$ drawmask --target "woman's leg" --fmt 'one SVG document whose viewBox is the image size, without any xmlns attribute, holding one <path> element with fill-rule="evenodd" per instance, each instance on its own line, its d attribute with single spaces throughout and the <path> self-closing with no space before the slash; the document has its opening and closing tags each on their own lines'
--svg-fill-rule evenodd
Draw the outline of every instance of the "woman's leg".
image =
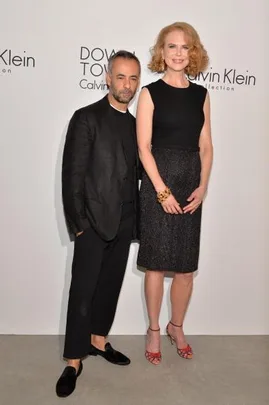
<svg viewBox="0 0 269 405">
<path fill-rule="evenodd" d="M 156 353 L 160 352 L 160 331 L 158 331 L 159 327 L 159 318 L 163 295 L 164 271 L 157 271 L 147 270 L 145 277 L 145 295 L 148 314 L 149 320 L 149 327 L 147 337 L 147 341 L 146 350 L 151 353 Z M 156 358 L 152 362 L 157 365 L 161 360 Z"/>
<path fill-rule="evenodd" d="M 175 338 L 178 349 L 186 348 L 187 344 L 183 330 L 183 327 L 177 327 L 172 325 L 174 324 L 179 326 L 183 324 L 184 319 L 187 308 L 189 303 L 193 288 L 193 273 L 175 273 L 171 287 L 170 295 L 172 310 L 171 323 L 169 323 L 168 328 L 169 333 Z"/>
</svg>

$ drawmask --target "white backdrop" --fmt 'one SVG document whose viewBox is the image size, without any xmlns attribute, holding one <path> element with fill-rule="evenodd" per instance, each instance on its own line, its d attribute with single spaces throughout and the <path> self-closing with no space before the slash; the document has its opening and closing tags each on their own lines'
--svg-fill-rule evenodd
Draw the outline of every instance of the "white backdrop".
<svg viewBox="0 0 269 405">
<path fill-rule="evenodd" d="M 164 2 L 138 0 L 130 5 L 122 0 L 108 3 L 82 0 L 72 1 L 56 0 L 10 0 L 1 4 L 0 44 L 1 178 L 1 248 L 0 333 L 13 334 L 53 334 L 64 333 L 73 245 L 69 240 L 62 211 L 60 182 L 62 151 L 68 122 L 75 109 L 100 99 L 104 94 L 104 67 L 111 52 L 122 48 L 135 52 L 142 62 L 142 85 L 158 79 L 146 69 L 150 49 L 161 27 L 176 21 L 190 22 L 198 31 L 210 57 L 209 75 L 199 76 L 198 82 L 209 88 L 212 107 L 212 126 L 215 156 L 209 191 L 203 214 L 200 265 L 193 296 L 185 324 L 187 334 L 269 334 L 269 261 L 268 210 L 269 202 L 268 177 L 269 162 L 268 117 L 268 28 L 269 6 L 267 0 L 228 0 L 221 2 L 209 0 L 180 3 L 176 0 Z M 143 273 L 136 269 L 137 245 L 133 244 L 131 250 L 125 279 L 112 334 L 144 334 L 147 324 L 143 294 Z M 160 324 L 164 327 L 169 316 L 168 304 L 169 280 L 167 280 Z M 130 109 L 135 115 L 136 101 Z"/>
</svg>

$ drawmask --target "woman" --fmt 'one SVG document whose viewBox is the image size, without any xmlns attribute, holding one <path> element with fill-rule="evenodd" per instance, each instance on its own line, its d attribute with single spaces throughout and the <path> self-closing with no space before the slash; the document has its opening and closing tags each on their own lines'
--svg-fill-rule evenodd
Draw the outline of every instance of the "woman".
<svg viewBox="0 0 269 405">
<path fill-rule="evenodd" d="M 163 77 L 143 88 L 140 95 L 137 112 L 137 133 L 140 158 L 144 168 L 141 187 L 141 233 L 138 265 L 146 268 L 145 283 L 145 291 L 149 322 L 145 355 L 148 361 L 155 365 L 159 364 L 161 360 L 159 317 L 163 294 L 164 271 L 174 272 L 171 288 L 171 319 L 167 326 L 166 331 L 172 342 L 176 344 L 178 355 L 186 359 L 191 359 L 193 354 L 192 349 L 186 341 L 183 330 L 183 321 L 192 292 L 193 282 L 193 272 L 197 270 L 198 262 L 202 203 L 207 189 L 213 153 L 210 129 L 210 107 L 209 96 L 205 88 L 189 81 L 185 75 L 194 76 L 205 69 L 208 63 L 208 57 L 196 31 L 189 24 L 177 22 L 162 29 L 153 48 L 152 57 L 149 67 L 152 72 L 164 73 Z"/>
</svg>

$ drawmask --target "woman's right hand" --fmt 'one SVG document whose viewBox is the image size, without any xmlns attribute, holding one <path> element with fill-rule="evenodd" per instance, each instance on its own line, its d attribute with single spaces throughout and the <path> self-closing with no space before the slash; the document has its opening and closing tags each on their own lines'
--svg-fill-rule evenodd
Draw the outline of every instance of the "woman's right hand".
<svg viewBox="0 0 269 405">
<path fill-rule="evenodd" d="M 161 204 L 165 212 L 171 214 L 183 214 L 183 210 L 181 208 L 179 204 L 175 198 L 171 193 Z"/>
</svg>

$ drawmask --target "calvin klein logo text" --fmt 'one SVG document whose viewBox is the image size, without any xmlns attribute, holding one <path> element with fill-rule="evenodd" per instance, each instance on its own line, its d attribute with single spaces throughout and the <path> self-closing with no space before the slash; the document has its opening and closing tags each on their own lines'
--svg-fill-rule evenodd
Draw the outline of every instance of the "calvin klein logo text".
<svg viewBox="0 0 269 405">
<path fill-rule="evenodd" d="M 27 56 L 25 51 L 24 50 L 22 55 L 14 54 L 14 52 L 10 49 L 6 49 L 0 53 L 0 63 L 7 67 L 23 67 L 30 68 L 28 67 L 34 68 L 36 64 L 35 58 L 31 56 Z"/>
<path fill-rule="evenodd" d="M 254 75 L 250 75 L 248 71 L 244 72 L 239 72 L 235 69 L 229 69 L 225 68 L 223 72 L 214 72 L 211 67 L 210 70 L 206 72 L 202 72 L 195 76 L 188 76 L 190 80 L 192 80 L 204 83 L 217 84 L 221 83 L 225 85 L 233 85 L 256 86 L 256 78 Z"/>
</svg>

